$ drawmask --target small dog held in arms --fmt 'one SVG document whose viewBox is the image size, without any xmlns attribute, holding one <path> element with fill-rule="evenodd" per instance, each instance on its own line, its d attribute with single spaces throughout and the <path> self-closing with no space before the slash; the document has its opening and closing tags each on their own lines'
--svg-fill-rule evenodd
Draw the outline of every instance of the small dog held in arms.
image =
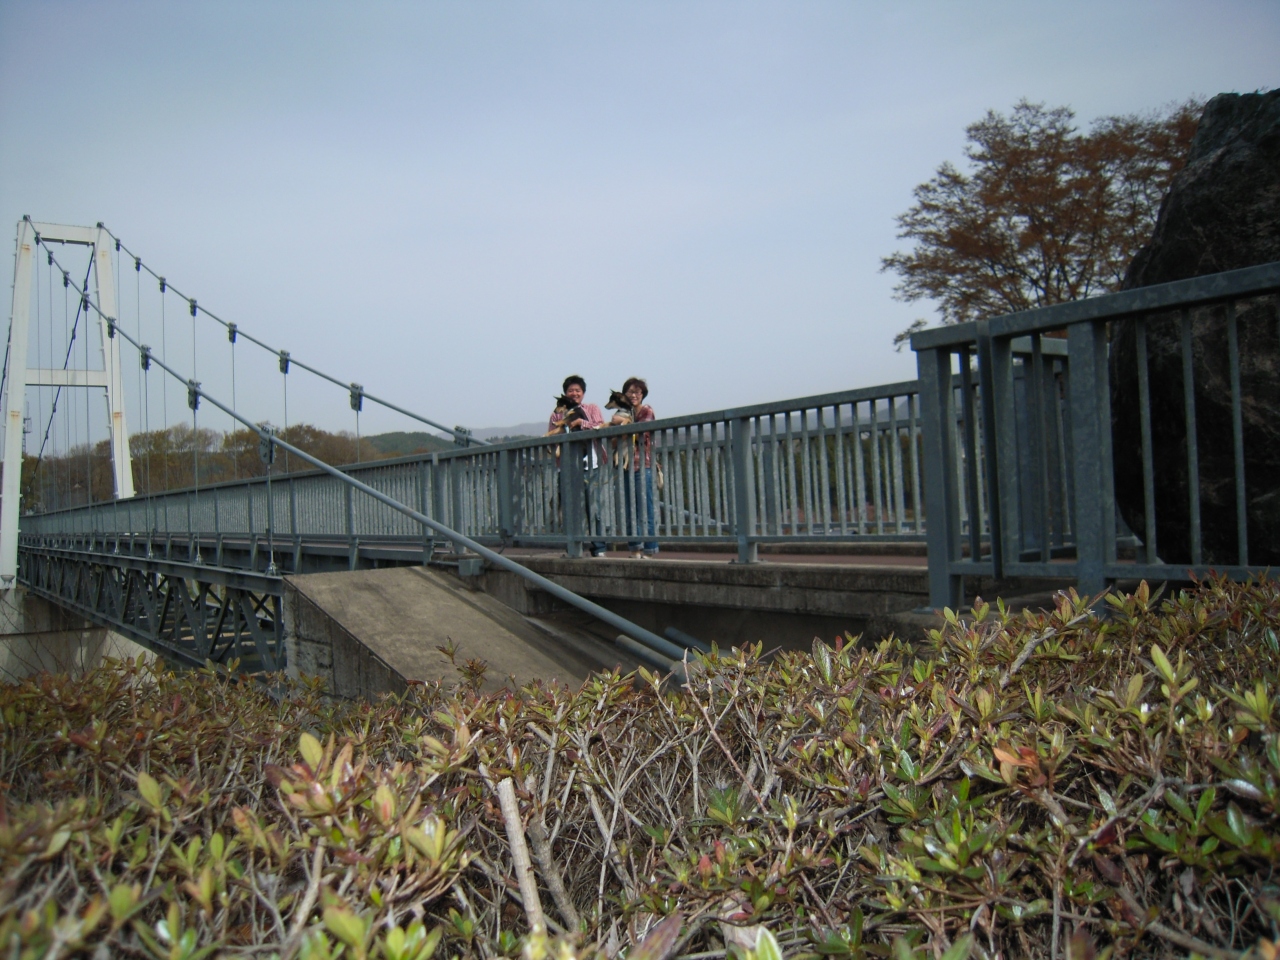
<svg viewBox="0 0 1280 960">
<path fill-rule="evenodd" d="M 546 432 L 543 436 L 552 436 L 565 433 L 573 429 L 579 423 L 585 420 L 586 416 L 580 405 L 576 404 L 566 396 L 562 395 L 555 398 L 555 413 L 562 414 L 562 419 L 557 423 L 556 427 Z"/>
<path fill-rule="evenodd" d="M 623 392 L 610 390 L 610 399 L 605 405 L 606 409 L 617 410 L 615 417 L 622 417 L 622 422 L 613 425 L 620 426 L 635 423 L 636 410 Z M 614 464 L 624 470 L 629 469 L 634 458 L 637 438 L 632 437 L 628 440 L 621 438 L 614 441 L 615 452 L 613 459 Z"/>
<path fill-rule="evenodd" d="M 632 406 L 631 403 L 623 393 L 610 390 L 610 400 L 605 405 L 606 409 L 610 409 L 618 411 L 618 415 L 626 418 L 626 423 L 635 423 L 635 411 Z"/>
</svg>

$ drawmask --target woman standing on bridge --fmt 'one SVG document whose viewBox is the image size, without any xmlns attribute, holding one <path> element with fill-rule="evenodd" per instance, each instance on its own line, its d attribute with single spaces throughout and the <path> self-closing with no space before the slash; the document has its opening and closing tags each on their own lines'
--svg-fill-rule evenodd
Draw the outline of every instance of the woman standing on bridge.
<svg viewBox="0 0 1280 960">
<path fill-rule="evenodd" d="M 623 471 L 623 502 L 624 526 L 631 539 L 628 544 L 631 558 L 651 558 L 659 552 L 659 544 L 653 539 L 655 532 L 654 481 L 652 459 L 652 432 L 646 432 L 619 440 L 619 466 Z M 622 409 L 612 417 L 611 425 L 648 422 L 657 419 L 653 409 L 644 403 L 649 391 L 646 382 L 638 377 L 631 377 L 623 385 L 622 393 L 629 405 L 629 410 Z M 638 536 L 645 536 L 651 539 L 640 541 Z"/>
</svg>

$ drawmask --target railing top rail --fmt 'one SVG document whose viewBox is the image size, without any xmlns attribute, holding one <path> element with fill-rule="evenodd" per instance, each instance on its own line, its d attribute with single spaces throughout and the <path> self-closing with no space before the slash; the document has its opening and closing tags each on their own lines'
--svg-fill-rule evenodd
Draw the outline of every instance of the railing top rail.
<svg viewBox="0 0 1280 960">
<path fill-rule="evenodd" d="M 1008 337 L 1059 329 L 1082 322 L 1110 320 L 1175 308 L 1192 307 L 1228 299 L 1269 293 L 1280 289 L 1280 260 L 1252 267 L 1146 287 L 999 316 L 987 321 L 987 332 L 994 337 Z M 979 320 L 971 322 L 922 331 L 911 336 L 911 348 L 916 351 L 962 346 L 977 341 Z"/>
<path fill-rule="evenodd" d="M 912 380 L 869 387 L 680 416 L 618 426 L 609 426 L 589 432 L 592 438 L 606 438 L 658 431 L 774 415 L 795 413 L 853 403 L 907 396 L 918 392 L 918 381 Z M 548 437 L 525 438 L 492 445 L 484 450 L 486 454 L 503 449 L 514 449 L 562 443 L 567 438 L 563 435 Z M 469 454 L 465 448 L 457 451 L 448 451 L 449 456 Z M 444 458 L 447 453 L 441 451 L 440 458 Z"/>
</svg>

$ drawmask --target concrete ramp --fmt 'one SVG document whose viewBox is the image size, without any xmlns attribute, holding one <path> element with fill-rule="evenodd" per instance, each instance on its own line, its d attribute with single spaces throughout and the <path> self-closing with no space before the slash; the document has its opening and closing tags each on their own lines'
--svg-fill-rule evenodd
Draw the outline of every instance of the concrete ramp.
<svg viewBox="0 0 1280 960">
<path fill-rule="evenodd" d="M 373 697 L 380 693 L 404 691 L 412 680 L 460 681 L 467 660 L 486 662 L 484 690 L 523 685 L 535 680 L 554 680 L 576 687 L 592 672 L 620 666 L 629 671 L 636 665 L 616 648 L 581 630 L 558 624 L 543 625 L 516 612 L 487 594 L 467 589 L 458 578 L 423 567 L 398 567 L 285 577 L 285 623 L 289 673 L 323 676 L 332 692 L 345 697 Z M 453 649 L 452 661 L 445 648 Z"/>
</svg>

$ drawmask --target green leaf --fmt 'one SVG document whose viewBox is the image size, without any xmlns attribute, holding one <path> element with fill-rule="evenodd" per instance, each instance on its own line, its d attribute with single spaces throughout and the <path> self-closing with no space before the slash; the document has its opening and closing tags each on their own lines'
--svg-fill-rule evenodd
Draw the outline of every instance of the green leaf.
<svg viewBox="0 0 1280 960">
<path fill-rule="evenodd" d="M 137 777 L 137 786 L 140 794 L 146 803 L 154 809 L 158 810 L 163 808 L 163 800 L 160 784 L 146 772 L 140 772 Z"/>
<path fill-rule="evenodd" d="M 129 885 L 122 883 L 115 886 L 108 895 L 108 902 L 113 921 L 117 927 L 128 919 L 139 907 L 140 887 L 136 885 Z"/>
<path fill-rule="evenodd" d="M 1197 807 L 1196 818 L 1197 821 L 1202 821 L 1211 808 L 1216 798 L 1216 788 L 1210 787 L 1202 793 Z"/>
<path fill-rule="evenodd" d="M 1177 853 L 1178 845 L 1176 838 L 1160 831 L 1144 823 L 1140 828 L 1147 840 L 1155 846 L 1168 853 Z"/>
<path fill-rule="evenodd" d="M 782 952 L 774 935 L 766 928 L 762 926 L 758 931 L 755 952 L 757 960 L 783 960 Z"/>
<path fill-rule="evenodd" d="M 317 771 L 323 757 L 323 749 L 318 739 L 309 733 L 303 732 L 300 738 L 299 749 L 304 760 L 313 772 Z"/>
<path fill-rule="evenodd" d="M 369 928 L 369 921 L 358 916 L 347 908 L 338 906 L 326 907 L 323 913 L 325 926 L 340 940 L 356 949 L 363 947 Z"/>
<path fill-rule="evenodd" d="M 967 933 L 942 954 L 941 960 L 966 960 L 971 954 L 974 942 L 974 937 L 972 933 Z"/>
<path fill-rule="evenodd" d="M 812 644 L 813 659 L 820 675 L 825 683 L 831 685 L 833 672 L 830 648 L 819 638 L 815 637 Z"/>
<path fill-rule="evenodd" d="M 1247 843 L 1252 833 L 1240 808 L 1234 802 L 1229 805 L 1227 813 L 1227 822 L 1233 834 L 1240 839 L 1241 844 Z"/>
<path fill-rule="evenodd" d="M 1187 802 L 1175 792 L 1171 790 L 1165 794 L 1165 802 L 1180 816 L 1189 823 L 1195 823 L 1196 818 Z"/>
<path fill-rule="evenodd" d="M 1158 645 L 1153 644 L 1151 648 L 1151 656 L 1154 663 L 1161 676 L 1171 685 L 1176 682 L 1176 674 L 1172 666 L 1162 650 Z"/>
</svg>

